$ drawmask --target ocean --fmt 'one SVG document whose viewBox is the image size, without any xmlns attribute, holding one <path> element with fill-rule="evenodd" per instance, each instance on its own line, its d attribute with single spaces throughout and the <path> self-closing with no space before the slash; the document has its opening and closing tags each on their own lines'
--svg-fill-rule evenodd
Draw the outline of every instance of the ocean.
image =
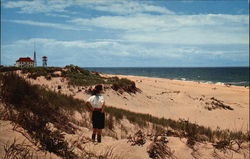
<svg viewBox="0 0 250 159">
<path fill-rule="evenodd" d="M 152 77 L 172 79 L 188 81 L 197 81 L 207 83 L 224 84 L 228 84 L 240 86 L 249 86 L 249 67 L 208 67 L 196 68 L 198 67 L 192 68 L 179 68 L 159 67 L 87 67 L 89 68 L 84 68 L 91 71 L 100 72 L 107 74 L 111 74 L 130 75 L 139 76 Z"/>
</svg>

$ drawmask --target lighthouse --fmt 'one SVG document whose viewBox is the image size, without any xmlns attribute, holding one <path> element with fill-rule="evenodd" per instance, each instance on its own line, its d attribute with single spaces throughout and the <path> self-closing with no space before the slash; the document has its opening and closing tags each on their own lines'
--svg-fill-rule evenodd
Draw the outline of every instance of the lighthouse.
<svg viewBox="0 0 250 159">
<path fill-rule="evenodd" d="M 44 56 L 42 58 L 43 63 L 43 67 L 47 67 L 47 58 L 48 57 Z"/>
</svg>

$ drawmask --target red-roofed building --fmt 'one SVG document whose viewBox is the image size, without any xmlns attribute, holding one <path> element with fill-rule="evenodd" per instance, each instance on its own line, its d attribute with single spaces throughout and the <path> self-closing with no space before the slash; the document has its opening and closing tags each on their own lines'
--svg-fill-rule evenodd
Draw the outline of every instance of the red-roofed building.
<svg viewBox="0 0 250 159">
<path fill-rule="evenodd" d="M 34 60 L 30 59 L 32 58 L 26 57 L 23 57 L 19 58 L 16 62 L 16 67 L 34 67 Z"/>
</svg>

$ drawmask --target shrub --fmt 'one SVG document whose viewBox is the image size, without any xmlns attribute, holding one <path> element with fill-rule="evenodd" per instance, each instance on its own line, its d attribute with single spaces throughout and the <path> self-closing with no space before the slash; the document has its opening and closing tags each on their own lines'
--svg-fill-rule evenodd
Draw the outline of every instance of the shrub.
<svg viewBox="0 0 250 159">
<path fill-rule="evenodd" d="M 84 69 L 77 66 L 71 65 L 67 66 L 66 66 L 64 70 L 62 72 L 62 76 L 68 78 L 69 80 L 69 84 L 77 86 L 86 86 L 99 84 L 103 84 L 105 83 L 104 78 L 103 79 L 100 75 L 91 73 L 90 71 Z"/>
<path fill-rule="evenodd" d="M 161 137 L 161 139 L 159 140 L 156 139 L 155 141 L 150 144 L 147 148 L 147 153 L 148 153 L 150 158 L 157 159 L 173 158 L 177 158 L 174 155 L 174 151 L 171 150 L 170 147 L 169 148 L 167 144 L 168 142 L 165 137 Z"/>
<path fill-rule="evenodd" d="M 56 71 L 61 71 L 61 68 L 57 67 L 30 67 L 26 68 L 22 68 L 22 73 L 28 73 L 28 78 L 36 79 L 38 77 L 43 76 L 48 80 L 52 79 L 50 78 L 54 76 L 55 76 L 54 73 Z"/>
<path fill-rule="evenodd" d="M 100 76 L 99 73 L 93 72 L 93 73 L 89 71 L 74 65 L 68 65 L 70 66 L 66 66 L 64 71 L 62 71 L 62 76 L 68 78 L 69 80 L 69 84 L 77 86 L 87 86 L 99 84 L 109 84 L 113 90 L 121 92 L 135 93 L 139 90 L 138 89 L 133 81 L 127 80 L 129 79 L 123 78 L 119 79 L 118 77 L 105 78 Z"/>
<path fill-rule="evenodd" d="M 137 88 L 136 87 L 135 82 L 129 80 L 125 78 L 118 79 L 120 78 L 114 78 L 117 80 L 113 81 L 112 82 L 112 86 L 111 88 L 116 91 L 120 91 L 118 90 L 124 91 L 130 93 L 135 93 L 137 92 Z"/>
<path fill-rule="evenodd" d="M 12 66 L 10 67 L 0 66 L 0 72 L 8 72 L 12 71 L 21 70 L 21 68 L 16 67 Z"/>
<path fill-rule="evenodd" d="M 128 138 L 128 142 L 131 142 L 131 146 L 136 146 L 134 145 L 143 146 L 146 142 L 146 135 L 140 130 L 133 135 L 134 136 L 129 136 Z"/>
</svg>

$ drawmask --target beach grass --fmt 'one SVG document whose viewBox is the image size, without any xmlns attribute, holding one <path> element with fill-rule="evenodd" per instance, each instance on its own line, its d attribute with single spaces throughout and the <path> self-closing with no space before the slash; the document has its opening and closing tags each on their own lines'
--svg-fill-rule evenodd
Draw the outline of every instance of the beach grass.
<svg viewBox="0 0 250 159">
<path fill-rule="evenodd" d="M 184 137 L 191 138 L 197 141 L 200 141 L 205 139 L 200 137 L 201 136 L 206 136 L 205 140 L 207 141 L 213 142 L 217 140 L 238 140 L 249 141 L 249 133 L 243 133 L 242 131 L 238 131 L 234 132 L 229 130 L 213 130 L 209 127 L 200 126 L 200 125 L 193 123 L 190 122 L 186 120 L 181 120 L 181 119 L 177 121 L 176 120 L 161 118 L 155 117 L 149 114 L 147 114 L 137 113 L 122 109 L 113 107 L 108 107 L 104 110 L 116 118 L 116 120 L 120 120 L 124 118 L 128 119 L 130 122 L 135 123 L 142 127 L 148 126 L 147 125 L 147 123 L 150 123 L 162 126 L 171 128 L 180 132 L 181 136 Z"/>
<path fill-rule="evenodd" d="M 63 131 L 71 134 L 74 133 L 74 129 L 69 123 L 68 117 L 63 114 L 61 110 L 83 110 L 82 102 L 71 97 L 46 90 L 36 85 L 32 85 L 14 73 L 11 72 L 0 76 L 1 86 L 1 101 L 5 103 L 5 107 L 8 114 L 7 119 L 20 126 L 27 131 L 28 135 L 32 137 L 34 143 L 40 145 L 40 149 L 52 152 L 64 158 L 76 158 L 76 155 L 69 149 L 68 144 L 64 139 L 64 137 L 62 133 Z M 53 123 L 57 130 L 53 131 L 49 129 L 48 124 Z"/>
</svg>

